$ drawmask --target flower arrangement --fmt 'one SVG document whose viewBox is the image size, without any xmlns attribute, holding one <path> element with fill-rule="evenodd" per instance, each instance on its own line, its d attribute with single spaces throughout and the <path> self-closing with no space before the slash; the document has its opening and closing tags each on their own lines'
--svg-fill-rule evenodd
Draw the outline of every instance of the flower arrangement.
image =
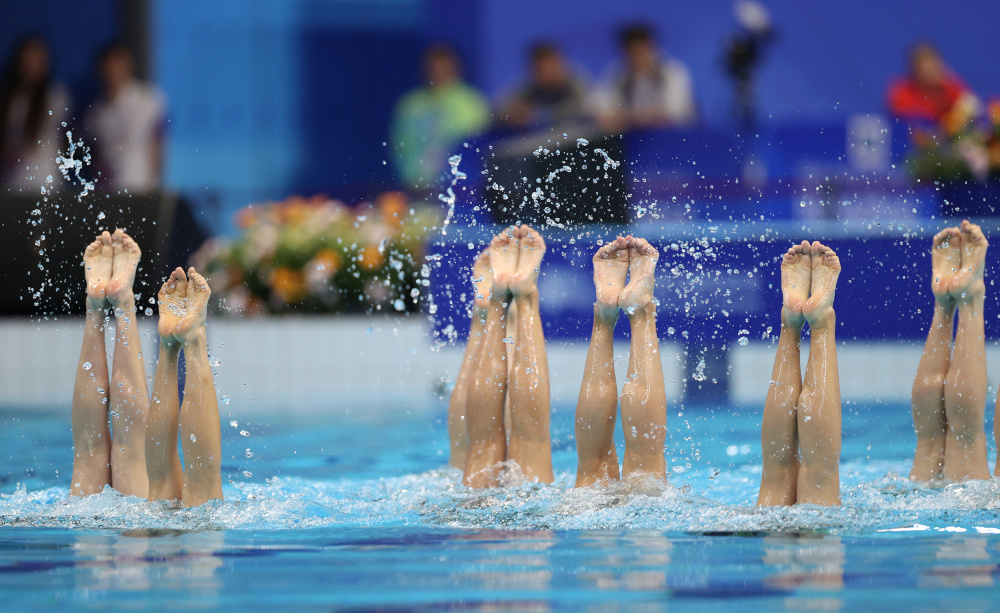
<svg viewBox="0 0 1000 613">
<path fill-rule="evenodd" d="M 911 137 L 915 148 L 908 161 L 910 169 L 917 178 L 948 183 L 963 180 L 973 180 L 981 182 L 1000 180 L 1000 100 L 991 100 L 984 112 L 982 106 L 974 96 L 969 95 L 959 100 L 951 111 L 943 117 L 939 124 L 927 127 L 914 127 Z"/>
<path fill-rule="evenodd" d="M 429 269 L 422 264 L 425 241 L 441 220 L 440 208 L 425 204 L 411 204 L 403 193 L 387 192 L 373 202 L 350 207 L 321 195 L 309 198 L 294 196 L 283 201 L 249 205 L 236 214 L 237 235 L 232 238 L 211 238 L 193 256 L 194 265 L 205 272 L 213 289 L 213 308 L 222 313 L 245 314 L 296 312 L 335 312 L 412 311 L 418 307 L 421 286 L 426 286 Z"/>
</svg>

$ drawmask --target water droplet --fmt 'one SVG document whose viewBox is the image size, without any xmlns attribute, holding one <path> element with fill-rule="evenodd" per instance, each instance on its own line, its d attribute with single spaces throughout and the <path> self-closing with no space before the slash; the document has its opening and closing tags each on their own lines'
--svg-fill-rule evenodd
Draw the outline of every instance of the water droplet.
<svg viewBox="0 0 1000 613">
<path fill-rule="evenodd" d="M 249 432 L 245 430 L 241 430 L 240 433 L 241 436 L 247 437 L 251 434 Z"/>
<path fill-rule="evenodd" d="M 245 471 L 242 471 L 244 476 L 249 478 L 253 476 L 251 472 L 247 470 L 243 470 Z"/>
<path fill-rule="evenodd" d="M 230 403 L 230 397 L 227 395 L 222 395 L 221 400 L 222 404 L 227 405 Z"/>
<path fill-rule="evenodd" d="M 153 311 L 151 308 L 147 307 L 144 312 L 146 316 L 151 316 L 153 315 Z"/>
<path fill-rule="evenodd" d="M 197 441 L 197 439 L 196 435 L 192 433 L 189 437 L 192 443 Z"/>
<path fill-rule="evenodd" d="M 82 368 L 86 371 L 87 371 L 91 370 L 92 366 L 91 362 L 87 361 L 82 366 Z"/>
<path fill-rule="evenodd" d="M 238 427 L 238 423 L 237 420 L 231 420 L 230 422 L 230 426 L 234 428 Z"/>
<path fill-rule="evenodd" d="M 747 346 L 748 344 L 748 338 L 746 337 L 741 336 L 738 340 L 739 345 L 743 346 Z"/>
<path fill-rule="evenodd" d="M 248 458 L 252 458 L 254 455 L 250 448 L 246 448 L 245 452 L 245 456 Z"/>
</svg>

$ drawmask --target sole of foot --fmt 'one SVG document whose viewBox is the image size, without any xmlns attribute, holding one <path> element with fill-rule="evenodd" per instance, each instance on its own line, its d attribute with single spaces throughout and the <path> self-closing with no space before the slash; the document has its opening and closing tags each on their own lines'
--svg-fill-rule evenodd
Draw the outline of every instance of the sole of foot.
<svg viewBox="0 0 1000 613">
<path fill-rule="evenodd" d="M 934 236 L 931 254 L 932 258 L 932 292 L 937 300 L 947 306 L 954 304 L 954 298 L 951 294 L 954 278 L 961 267 L 962 247 L 962 237 L 959 227 L 950 227 L 942 230 Z"/>
<path fill-rule="evenodd" d="M 985 292 L 984 278 L 986 253 L 988 246 L 988 242 L 980 227 L 964 219 L 960 227 L 961 237 L 961 264 L 958 271 L 952 279 L 951 296 L 960 303 L 967 303 L 984 296 Z"/>
<path fill-rule="evenodd" d="M 186 272 L 181 268 L 177 268 L 163 285 L 159 293 L 159 319 L 158 326 L 161 342 L 171 347 L 193 340 L 203 328 L 207 318 L 208 306 L 211 291 L 205 278 L 192 267 Z"/>
<path fill-rule="evenodd" d="M 593 263 L 594 271 L 593 276 L 596 292 L 596 305 L 600 315 L 606 317 L 612 317 L 617 315 L 619 310 L 619 298 L 625 286 L 629 269 L 629 256 L 628 243 L 624 237 L 620 236 L 614 240 L 605 244 L 599 248 L 593 257 Z"/>
<path fill-rule="evenodd" d="M 839 258 L 834 251 L 815 240 L 810 247 L 811 261 L 811 272 L 810 295 L 803 307 L 802 312 L 811 329 L 816 329 L 826 325 L 829 321 L 833 314 L 833 305 L 837 282 L 841 269 L 841 264 Z"/>
<path fill-rule="evenodd" d="M 492 276 L 491 298 L 506 302 L 509 296 L 512 279 L 517 267 L 518 255 L 518 241 L 514 233 L 515 228 L 511 227 L 501 232 L 492 239 L 488 249 Z"/>
<path fill-rule="evenodd" d="M 106 293 L 108 300 L 115 306 L 134 298 L 133 285 L 138 265 L 141 258 L 141 251 L 135 241 L 121 229 L 117 229 L 112 236 L 113 257 L 112 276 L 107 286 Z"/>
<path fill-rule="evenodd" d="M 619 297 L 618 305 L 628 314 L 632 315 L 639 309 L 653 304 L 654 297 L 655 269 L 659 256 L 658 251 L 644 239 L 628 236 L 626 240 L 629 254 L 629 278 Z"/>
<path fill-rule="evenodd" d="M 85 248 L 83 259 L 85 271 L 86 287 L 88 303 L 91 308 L 100 308 L 106 305 L 107 299 L 107 287 L 112 277 L 114 253 L 110 235 L 106 230 Z"/>
<path fill-rule="evenodd" d="M 796 327 L 800 327 L 805 323 L 805 318 L 802 312 L 811 291 L 812 264 L 811 247 L 809 242 L 804 240 L 799 244 L 793 245 L 783 256 L 781 264 L 781 287 L 783 298 L 782 316 L 786 324 Z"/>
<path fill-rule="evenodd" d="M 537 282 L 540 271 L 540 266 L 546 250 L 545 242 L 538 232 L 526 225 L 522 225 L 514 231 L 514 235 L 518 242 L 516 267 L 514 273 L 511 277 L 510 290 L 514 296 L 530 295 L 537 292 Z"/>
</svg>

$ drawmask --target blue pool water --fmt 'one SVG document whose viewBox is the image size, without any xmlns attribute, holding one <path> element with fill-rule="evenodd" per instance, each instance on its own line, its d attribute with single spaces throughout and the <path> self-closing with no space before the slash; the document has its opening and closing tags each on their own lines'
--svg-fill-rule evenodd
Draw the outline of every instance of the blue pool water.
<svg viewBox="0 0 1000 613">
<path fill-rule="evenodd" d="M 0 414 L 0 593 L 5 609 L 208 608 L 284 608 L 292 610 L 505 610 L 562 611 L 883 608 L 886 604 L 928 610 L 990 610 L 1000 595 L 1000 480 L 930 489 L 912 486 L 906 479 L 914 443 L 907 406 L 844 406 L 843 508 L 798 507 L 761 510 L 754 507 L 760 472 L 759 407 L 670 409 L 668 456 L 671 484 L 638 483 L 573 491 L 576 458 L 572 438 L 572 407 L 556 407 L 553 423 L 557 483 L 475 492 L 461 486 L 458 472 L 444 467 L 447 443 L 443 413 L 407 413 L 333 409 L 324 417 L 285 416 L 223 422 L 227 501 L 184 510 L 124 497 L 112 491 L 85 499 L 67 499 L 70 434 L 67 414 Z"/>
</svg>

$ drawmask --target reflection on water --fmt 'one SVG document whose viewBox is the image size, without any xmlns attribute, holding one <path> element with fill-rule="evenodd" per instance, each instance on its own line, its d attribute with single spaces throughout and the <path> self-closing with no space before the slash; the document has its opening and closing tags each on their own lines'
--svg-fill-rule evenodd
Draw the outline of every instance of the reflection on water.
<svg viewBox="0 0 1000 613">
<path fill-rule="evenodd" d="M 646 530 L 530 530 L 344 527 L 295 530 L 191 531 L 169 530 L 107 531 L 0 529 L 0 601 L 14 609 L 30 608 L 31 603 L 60 603 L 70 609 L 120 607 L 228 608 L 236 611 L 266 601 L 281 609 L 298 610 L 318 605 L 347 610 L 590 611 L 645 611 L 698 609 L 845 611 L 880 608 L 890 601 L 901 609 L 989 611 L 1000 596 L 994 577 L 1000 563 L 1000 536 L 946 532 L 898 535 L 842 536 L 815 532 L 703 534 Z"/>
<path fill-rule="evenodd" d="M 89 594 L 111 592 L 146 592 L 152 590 L 181 590 L 196 600 L 213 601 L 220 587 L 214 573 L 224 563 L 219 556 L 224 544 L 224 534 L 220 532 L 190 532 L 178 530 L 159 530 L 137 529 L 127 531 L 115 536 L 91 532 L 74 533 L 75 541 L 72 545 L 75 569 L 75 590 L 78 596 L 85 600 Z"/>
</svg>

